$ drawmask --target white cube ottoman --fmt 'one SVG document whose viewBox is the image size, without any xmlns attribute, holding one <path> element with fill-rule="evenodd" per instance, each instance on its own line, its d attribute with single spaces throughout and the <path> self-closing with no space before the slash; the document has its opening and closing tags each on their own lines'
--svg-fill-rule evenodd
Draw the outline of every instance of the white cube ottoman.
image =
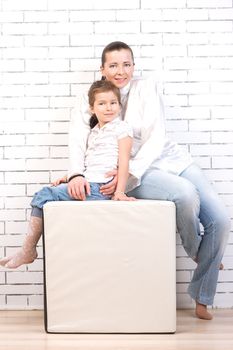
<svg viewBox="0 0 233 350">
<path fill-rule="evenodd" d="M 44 254 L 45 298 L 45 330 L 50 333 L 173 333 L 176 329 L 175 240 L 176 236 L 175 207 L 173 203 L 165 201 L 139 200 L 134 202 L 112 201 L 91 201 L 49 202 L 44 207 Z"/>
</svg>

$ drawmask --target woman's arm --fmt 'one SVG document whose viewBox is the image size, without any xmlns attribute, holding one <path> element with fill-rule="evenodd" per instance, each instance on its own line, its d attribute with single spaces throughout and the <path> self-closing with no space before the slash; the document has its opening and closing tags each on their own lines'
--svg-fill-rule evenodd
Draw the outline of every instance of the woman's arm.
<svg viewBox="0 0 233 350">
<path fill-rule="evenodd" d="M 125 191 L 126 186 L 129 174 L 129 164 L 130 154 L 132 146 L 132 137 L 128 136 L 118 140 L 118 165 L 117 184 L 116 189 L 112 198 L 114 200 L 124 200 L 128 201 L 135 200 L 135 198 L 126 196 Z"/>
</svg>

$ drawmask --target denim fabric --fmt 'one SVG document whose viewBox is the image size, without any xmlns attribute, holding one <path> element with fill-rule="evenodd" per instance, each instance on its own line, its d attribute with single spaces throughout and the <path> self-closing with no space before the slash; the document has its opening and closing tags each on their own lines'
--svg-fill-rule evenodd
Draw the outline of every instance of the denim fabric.
<svg viewBox="0 0 233 350">
<path fill-rule="evenodd" d="M 70 197 L 67 190 L 68 186 L 67 184 L 61 184 L 57 186 L 47 187 L 43 187 L 39 192 L 35 193 L 35 194 L 31 202 L 32 210 L 31 216 L 35 216 L 42 217 L 42 209 L 44 205 L 46 202 L 55 201 L 70 201 L 77 200 Z M 102 185 L 102 183 L 89 183 L 90 185 L 91 191 L 91 195 L 86 196 L 86 200 L 107 200 L 111 199 L 111 197 L 100 193 L 99 190 Z"/>
<path fill-rule="evenodd" d="M 230 228 L 230 220 L 227 214 L 226 209 L 199 167 L 195 164 L 192 164 L 178 176 L 156 169 L 150 170 L 145 173 L 142 179 L 141 185 L 127 194 L 139 198 L 147 199 L 166 200 L 173 201 L 176 206 L 176 211 L 177 229 L 181 237 L 182 243 L 187 253 L 192 259 L 196 259 L 198 263 L 189 286 L 188 291 L 189 295 L 195 300 L 202 304 L 209 305 L 213 304 L 213 301 L 216 290 L 219 268 L 228 239 Z M 203 226 L 204 230 L 204 236 L 200 232 L 200 222 Z"/>
</svg>

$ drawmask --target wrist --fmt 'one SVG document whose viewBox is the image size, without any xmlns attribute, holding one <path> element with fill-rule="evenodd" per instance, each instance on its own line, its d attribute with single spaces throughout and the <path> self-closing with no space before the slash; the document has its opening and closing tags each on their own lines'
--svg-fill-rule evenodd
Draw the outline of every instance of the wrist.
<svg viewBox="0 0 233 350">
<path fill-rule="evenodd" d="M 69 182 L 75 178 L 77 177 L 81 177 L 85 178 L 86 177 L 82 174 L 74 174 L 76 175 L 72 175 L 68 180 L 68 182 Z"/>
</svg>

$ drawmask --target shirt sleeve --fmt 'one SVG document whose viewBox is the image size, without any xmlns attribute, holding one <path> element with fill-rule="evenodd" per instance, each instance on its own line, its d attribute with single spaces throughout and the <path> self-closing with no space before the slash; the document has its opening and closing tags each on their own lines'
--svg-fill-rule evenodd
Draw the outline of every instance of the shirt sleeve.
<svg viewBox="0 0 233 350">
<path fill-rule="evenodd" d="M 82 173 L 84 172 L 84 160 L 87 144 L 88 137 L 90 133 L 90 128 L 89 123 L 90 117 L 88 100 L 86 91 L 77 97 L 77 103 L 71 114 L 71 118 L 69 132 L 69 161 L 68 178 L 75 174 Z"/>
<path fill-rule="evenodd" d="M 133 138 L 133 130 L 131 126 L 126 122 L 122 121 L 120 121 L 117 128 L 117 138 L 120 139 L 124 138 L 128 136 Z"/>
<path fill-rule="evenodd" d="M 160 97 L 157 92 L 157 85 L 154 79 L 147 79 L 146 82 L 138 91 L 128 102 L 127 112 L 130 113 L 134 112 L 140 114 L 140 129 L 141 133 L 139 149 L 134 157 L 130 160 L 129 169 L 130 174 L 139 179 L 146 171 L 154 160 L 160 157 L 164 147 L 165 137 L 164 113 Z M 132 125 L 134 125 L 133 116 L 129 116 Z M 134 104 L 133 108 L 130 107 Z"/>
</svg>

